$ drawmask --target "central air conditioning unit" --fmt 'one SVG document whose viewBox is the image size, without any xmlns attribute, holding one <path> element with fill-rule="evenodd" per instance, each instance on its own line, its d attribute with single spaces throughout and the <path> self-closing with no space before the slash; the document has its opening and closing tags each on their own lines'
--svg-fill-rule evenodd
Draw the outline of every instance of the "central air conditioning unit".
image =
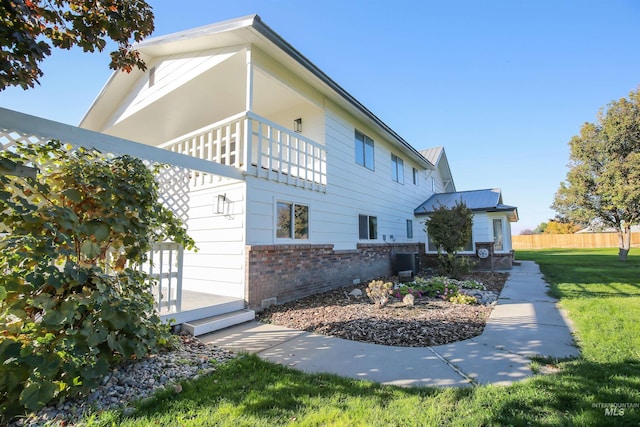
<svg viewBox="0 0 640 427">
<path fill-rule="evenodd" d="M 394 272 L 396 275 L 401 271 L 406 271 L 411 270 L 415 276 L 420 270 L 420 257 L 419 253 L 397 253 L 395 256 L 395 261 Z"/>
</svg>

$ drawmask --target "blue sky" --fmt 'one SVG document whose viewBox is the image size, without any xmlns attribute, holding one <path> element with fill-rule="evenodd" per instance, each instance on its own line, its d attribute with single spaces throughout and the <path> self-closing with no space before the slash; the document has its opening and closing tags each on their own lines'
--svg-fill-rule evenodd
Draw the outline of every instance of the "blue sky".
<svg viewBox="0 0 640 427">
<path fill-rule="evenodd" d="M 519 207 L 520 221 L 512 225 L 514 234 L 552 218 L 555 214 L 549 207 L 560 182 L 565 178 L 569 154 L 568 143 L 585 121 L 595 121 L 598 110 L 640 86 L 640 3 L 636 0 L 591 1 L 587 0 L 486 1 L 470 0 L 432 1 L 340 1 L 264 0 L 260 1 L 150 0 L 156 16 L 156 36 L 256 13 L 284 38 L 419 150 L 444 145 L 458 191 L 501 187 L 505 203 Z M 77 124 L 110 75 L 108 51 L 98 54 L 56 50 L 43 64 L 44 75 L 38 88 L 25 91 L 13 87 L 0 93 L 0 106 L 71 124 Z"/>
</svg>

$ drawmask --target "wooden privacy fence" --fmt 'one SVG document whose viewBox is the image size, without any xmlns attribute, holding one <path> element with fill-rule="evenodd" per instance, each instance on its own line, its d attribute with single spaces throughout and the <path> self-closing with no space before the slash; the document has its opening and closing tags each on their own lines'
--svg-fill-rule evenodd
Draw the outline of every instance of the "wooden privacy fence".
<svg viewBox="0 0 640 427">
<path fill-rule="evenodd" d="M 518 235 L 512 236 L 512 241 L 513 249 L 518 250 L 537 249 L 560 248 L 597 248 L 618 247 L 619 242 L 617 233 L 584 233 L 582 234 L 550 234 Z M 640 233 L 631 233 L 631 246 L 640 246 Z"/>
</svg>

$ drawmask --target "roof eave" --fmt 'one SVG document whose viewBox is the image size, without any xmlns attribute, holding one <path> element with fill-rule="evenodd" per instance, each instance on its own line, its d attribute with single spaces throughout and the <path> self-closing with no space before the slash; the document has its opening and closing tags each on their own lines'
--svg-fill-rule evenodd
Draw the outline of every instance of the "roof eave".
<svg viewBox="0 0 640 427">
<path fill-rule="evenodd" d="M 369 121 L 404 149 L 420 165 L 428 169 L 432 169 L 436 167 L 419 153 L 416 149 L 325 73 L 266 24 L 262 20 L 258 15 L 254 14 L 163 36 L 160 36 L 135 44 L 133 48 L 139 51 L 143 59 L 148 60 L 154 57 L 169 54 L 172 47 L 181 45 L 185 41 L 197 39 L 202 40 L 197 45 L 207 44 L 209 37 L 212 41 L 224 33 L 228 33 L 232 36 L 244 29 L 249 32 L 238 34 L 238 43 L 255 43 L 260 37 L 279 49 L 333 92 L 357 113 L 360 113 L 362 118 Z M 121 72 L 115 71 L 103 87 L 81 120 L 80 126 L 87 125 L 101 100 L 105 100 L 111 87 L 117 87 L 126 76 L 120 77 Z M 89 127 L 93 128 L 100 127 L 101 123 L 94 122 Z M 142 73 L 136 68 L 132 73 Z"/>
<path fill-rule="evenodd" d="M 350 105 L 360 112 L 384 132 L 406 149 L 413 155 L 414 159 L 424 167 L 430 169 L 434 169 L 435 165 L 428 160 L 411 145 L 348 92 L 337 83 L 277 33 L 262 21 L 258 15 L 255 15 L 255 19 L 252 25 L 261 35 L 283 51 L 336 93 Z"/>
</svg>

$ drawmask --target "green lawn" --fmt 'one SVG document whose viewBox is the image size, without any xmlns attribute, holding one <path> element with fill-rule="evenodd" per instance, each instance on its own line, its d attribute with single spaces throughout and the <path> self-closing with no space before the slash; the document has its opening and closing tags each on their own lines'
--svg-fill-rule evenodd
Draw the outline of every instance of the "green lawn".
<svg viewBox="0 0 640 427">
<path fill-rule="evenodd" d="M 115 411 L 96 415 L 87 420 L 86 425 L 161 426 L 384 426 L 497 425 L 640 425 L 640 407 L 624 409 L 624 415 L 606 415 L 602 404 L 621 403 L 640 406 L 640 255 L 632 251 L 626 263 L 619 262 L 613 250 L 576 251 L 548 250 L 544 251 L 518 252 L 518 259 L 532 259 L 539 263 L 548 281 L 575 323 L 584 357 L 578 360 L 560 361 L 535 361 L 536 366 L 553 363 L 561 370 L 555 374 L 538 376 L 507 387 L 482 386 L 463 389 L 400 388 L 324 375 L 310 375 L 263 361 L 254 356 L 243 356 L 219 368 L 213 375 L 183 384 L 182 394 L 165 392 L 138 405 L 136 412 L 128 418 Z"/>
</svg>

